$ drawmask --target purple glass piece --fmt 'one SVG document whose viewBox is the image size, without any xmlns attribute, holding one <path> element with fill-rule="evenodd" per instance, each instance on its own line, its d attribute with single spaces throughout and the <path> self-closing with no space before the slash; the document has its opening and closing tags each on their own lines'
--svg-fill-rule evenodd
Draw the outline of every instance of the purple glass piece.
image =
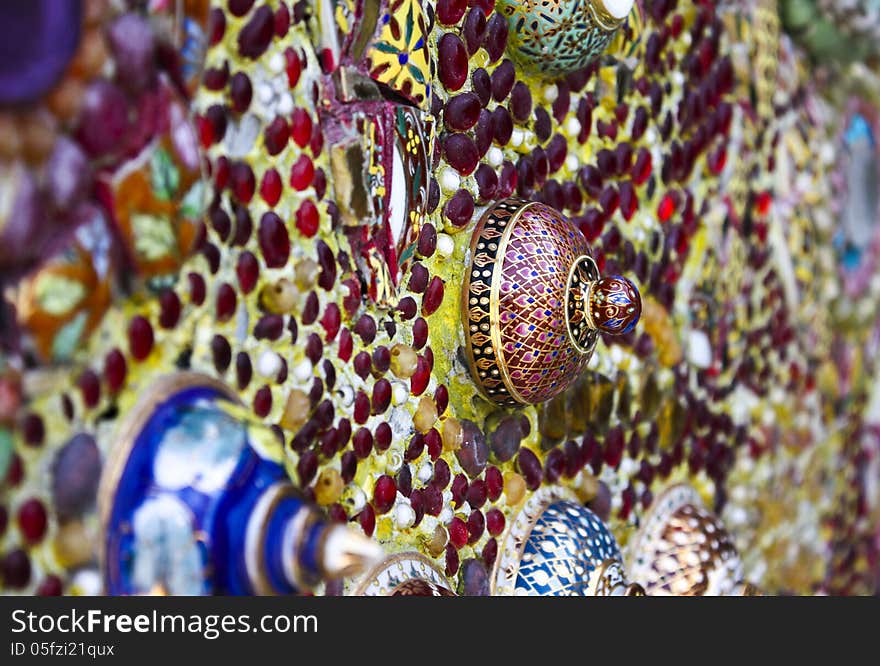
<svg viewBox="0 0 880 666">
<path fill-rule="evenodd" d="M 48 91 L 61 77 L 75 53 L 80 40 L 82 17 L 82 0 L 4 0 L 0 5 L 0 104 L 15 104 L 32 101 Z"/>
</svg>

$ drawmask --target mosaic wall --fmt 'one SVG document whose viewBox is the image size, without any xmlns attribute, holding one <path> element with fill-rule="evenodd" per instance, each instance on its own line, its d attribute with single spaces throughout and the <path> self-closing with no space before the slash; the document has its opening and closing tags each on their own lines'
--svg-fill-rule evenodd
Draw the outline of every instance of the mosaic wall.
<svg viewBox="0 0 880 666">
<path fill-rule="evenodd" d="M 318 594 L 874 594 L 880 585 L 880 398 L 876 391 L 880 278 L 878 134 L 880 130 L 880 2 L 607 0 L 42 0 L 0 6 L 6 56 L 0 75 L 0 586 L 5 594 L 289 592 L 313 588 Z M 334 580 L 275 560 L 238 580 L 234 552 L 252 552 L 250 513 L 229 510 L 229 493 L 263 511 L 252 489 L 292 485 L 272 500 L 272 511 L 305 512 L 365 549 L 378 545 L 386 559 L 363 575 L 340 571 Z M 146 397 L 173 384 L 210 386 L 212 393 L 175 403 L 183 416 L 147 416 Z M 118 452 L 132 448 L 146 467 L 121 469 Z M 305 563 L 313 545 L 294 542 Z"/>
</svg>

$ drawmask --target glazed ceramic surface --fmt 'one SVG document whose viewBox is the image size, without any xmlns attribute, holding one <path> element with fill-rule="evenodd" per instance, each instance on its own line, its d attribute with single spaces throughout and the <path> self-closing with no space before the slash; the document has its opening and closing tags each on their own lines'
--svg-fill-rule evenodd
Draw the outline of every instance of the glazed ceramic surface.
<svg viewBox="0 0 880 666">
<path fill-rule="evenodd" d="M 616 540 L 607 527 L 594 513 L 563 492 L 555 492 L 548 488 L 534 494 L 518 514 L 512 525 L 500 552 L 494 580 L 494 594 L 522 596 L 593 596 L 624 584 L 620 567 L 621 555 Z"/>
<path fill-rule="evenodd" d="M 601 0 L 498 0 L 496 7 L 508 20 L 510 30 L 507 48 L 524 69 L 548 76 L 557 76 L 581 69 L 604 52 L 616 30 L 622 23 L 634 3 L 630 0 L 606 2 Z M 610 3 L 617 17 L 607 7 Z"/>
<path fill-rule="evenodd" d="M 691 486 L 677 485 L 668 489 L 656 499 L 637 536 L 629 546 L 629 570 L 633 578 L 643 586 L 649 595 L 667 595 L 686 596 L 731 594 L 742 588 L 742 565 L 732 539 L 719 519 L 705 508 L 701 499 Z"/>
</svg>

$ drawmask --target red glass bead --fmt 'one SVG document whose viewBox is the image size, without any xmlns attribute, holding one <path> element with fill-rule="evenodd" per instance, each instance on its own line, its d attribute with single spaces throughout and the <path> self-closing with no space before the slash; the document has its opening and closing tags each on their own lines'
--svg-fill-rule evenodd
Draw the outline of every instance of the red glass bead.
<svg viewBox="0 0 880 666">
<path fill-rule="evenodd" d="M 237 298 L 235 289 L 227 283 L 222 283 L 219 288 L 216 299 L 216 316 L 219 321 L 227 321 L 232 317 L 235 311 L 237 303 Z"/>
<path fill-rule="evenodd" d="M 298 55 L 293 48 L 288 47 L 284 53 L 286 64 L 286 72 L 288 81 L 288 85 L 291 89 L 296 86 L 300 77 L 302 69 L 302 63 Z"/>
<path fill-rule="evenodd" d="M 440 434 L 436 428 L 431 428 L 425 435 L 424 437 L 429 456 L 432 461 L 436 461 L 442 452 L 442 439 Z"/>
<path fill-rule="evenodd" d="M 426 344 L 428 336 L 428 329 L 427 322 L 421 317 L 415 321 L 413 327 L 413 348 L 417 350 L 421 349 Z"/>
<path fill-rule="evenodd" d="M 374 349 L 372 356 L 372 365 L 375 372 L 380 375 L 386 373 L 390 367 L 391 355 L 389 350 L 385 345 L 381 345 Z"/>
<path fill-rule="evenodd" d="M 268 415 L 271 410 L 272 404 L 272 396 L 271 389 L 267 386 L 263 386 L 256 392 L 253 403 L 253 408 L 256 415 L 262 418 Z"/>
<path fill-rule="evenodd" d="M 201 305 L 204 301 L 206 294 L 206 285 L 203 277 L 197 273 L 192 272 L 188 274 L 188 278 L 190 289 L 190 299 L 194 305 Z"/>
<path fill-rule="evenodd" d="M 223 156 L 218 157 L 214 164 L 214 182 L 217 190 L 221 190 L 225 189 L 228 183 L 230 168 L 229 160 L 224 154 Z"/>
<path fill-rule="evenodd" d="M 464 134 L 454 133 L 447 136 L 443 142 L 443 148 L 444 156 L 448 163 L 460 173 L 464 176 L 470 175 L 475 169 L 479 161 L 479 154 L 475 143 L 470 137 Z"/>
<path fill-rule="evenodd" d="M 604 443 L 604 462 L 612 468 L 617 468 L 620 464 L 625 446 L 623 430 L 619 425 L 609 430 L 606 435 Z"/>
<path fill-rule="evenodd" d="M 485 504 L 487 497 L 487 492 L 486 483 L 480 479 L 475 479 L 470 485 L 466 493 L 466 499 L 471 506 L 475 508 L 480 508 Z"/>
<path fill-rule="evenodd" d="M 657 213 L 658 217 L 661 222 L 667 222 L 675 211 L 676 205 L 674 197 L 671 193 L 667 193 L 663 197 L 658 207 Z"/>
<path fill-rule="evenodd" d="M 628 517 L 632 509 L 635 502 L 635 493 L 631 485 L 628 485 L 624 490 L 621 496 L 622 501 L 620 510 L 619 511 L 619 516 L 621 520 L 626 520 Z"/>
<path fill-rule="evenodd" d="M 318 457 L 316 452 L 312 450 L 305 450 L 301 455 L 297 465 L 297 472 L 299 477 L 300 485 L 304 487 L 308 485 L 314 478 L 317 471 L 318 461 Z"/>
<path fill-rule="evenodd" d="M 387 379 L 383 378 L 377 381 L 373 387 L 372 408 L 373 414 L 380 414 L 385 412 L 390 404 L 392 391 L 390 382 Z"/>
<path fill-rule="evenodd" d="M 498 548 L 496 539 L 492 538 L 487 541 L 487 542 L 482 551 L 482 557 L 485 564 L 488 569 L 491 570 L 496 560 Z"/>
<path fill-rule="evenodd" d="M 477 182 L 479 198 L 483 202 L 491 200 L 495 197 L 498 187 L 498 178 L 492 167 L 487 164 L 480 164 L 477 168 L 475 174 L 475 178 Z M 444 213 L 456 227 L 460 227 L 464 226 L 469 222 L 473 215 L 473 205 L 469 214 L 465 215 L 466 210 L 462 210 L 462 207 L 452 207 L 448 201 Z M 471 204 L 473 204 L 473 199 L 471 196 Z"/>
<path fill-rule="evenodd" d="M 483 534 L 485 530 L 485 519 L 481 511 L 475 510 L 469 515 L 467 523 L 468 535 L 468 543 L 476 543 Z"/>
<path fill-rule="evenodd" d="M 373 440 L 373 436 L 369 429 L 361 427 L 357 430 L 352 441 L 353 449 L 358 459 L 364 459 L 368 457 L 372 451 L 374 441 Z"/>
<path fill-rule="evenodd" d="M 489 500 L 494 502 L 500 497 L 503 490 L 503 478 L 501 473 L 496 467 L 492 466 L 487 469 L 485 473 L 485 480 L 487 496 Z"/>
<path fill-rule="evenodd" d="M 393 478 L 387 475 L 383 475 L 377 480 L 373 494 L 373 506 L 378 514 L 383 514 L 390 510 L 394 504 L 396 499 L 397 487 Z"/>
<path fill-rule="evenodd" d="M 347 328 L 343 328 L 339 336 L 338 353 L 339 358 L 344 362 L 348 362 L 350 360 L 353 349 L 353 339 L 350 332 Z"/>
<path fill-rule="evenodd" d="M 325 310 L 320 322 L 325 331 L 325 340 L 328 344 L 333 341 L 338 333 L 341 325 L 341 314 L 338 306 L 334 303 L 330 303 Z"/>
<path fill-rule="evenodd" d="M 247 163 L 240 161 L 232 163 L 229 173 L 230 186 L 234 195 L 241 203 L 246 204 L 250 202 L 253 196 L 255 189 L 255 178 L 251 168 Z"/>
<path fill-rule="evenodd" d="M 519 452 L 517 458 L 517 464 L 520 472 L 524 478 L 528 489 L 535 490 L 539 487 L 543 476 L 543 470 L 541 462 L 535 454 L 528 448 L 522 447 Z"/>
<path fill-rule="evenodd" d="M 253 332 L 254 337 L 258 340 L 266 339 L 271 340 L 276 340 L 280 338 L 283 333 L 284 327 L 284 318 L 280 315 L 272 314 L 268 314 L 263 316 L 259 319 L 254 327 Z"/>
<path fill-rule="evenodd" d="M 618 208 L 620 201 L 620 196 L 618 190 L 613 184 L 608 184 L 603 190 L 599 198 L 599 204 L 606 218 L 610 218 Z"/>
<path fill-rule="evenodd" d="M 583 145 L 589 137 L 592 129 L 592 106 L 586 97 L 580 99 L 576 115 L 580 125 L 580 130 L 577 137 L 578 142 Z"/>
<path fill-rule="evenodd" d="M 417 306 L 415 300 L 410 296 L 405 296 L 398 304 L 397 309 L 401 314 L 401 318 L 406 321 L 412 319 L 415 315 L 417 311 Z"/>
<path fill-rule="evenodd" d="M 262 5 L 253 14 L 247 23 L 240 32 L 238 38 L 238 50 L 243 57 L 257 59 L 266 51 L 274 35 L 274 13 L 268 5 Z"/>
<path fill-rule="evenodd" d="M 492 509 L 486 513 L 486 526 L 490 535 L 495 536 L 499 536 L 504 531 L 505 523 L 505 519 L 503 513 L 497 509 Z"/>
<path fill-rule="evenodd" d="M 290 243 L 286 228 L 276 213 L 270 211 L 263 214 L 258 232 L 260 249 L 267 266 L 271 268 L 278 268 L 286 265 L 290 252 Z"/>
<path fill-rule="evenodd" d="M 229 77 L 229 68 L 228 61 L 224 61 L 222 67 L 211 67 L 206 70 L 203 77 L 203 83 L 206 88 L 210 90 L 217 91 L 221 90 L 226 87 Z M 213 136 L 209 139 L 206 139 L 209 146 L 213 142 Z M 204 146 L 205 141 L 202 142 Z"/>
<path fill-rule="evenodd" d="M 468 527 L 464 521 L 457 517 L 453 517 L 448 526 L 447 529 L 449 536 L 449 542 L 457 549 L 462 548 L 468 542 Z"/>
<path fill-rule="evenodd" d="M 283 38 L 288 32 L 290 25 L 290 13 L 288 8 L 284 2 L 281 2 L 274 15 L 274 31 L 276 37 Z"/>
<path fill-rule="evenodd" d="M 460 564 L 458 552 L 452 544 L 446 546 L 446 565 L 445 572 L 447 576 L 454 576 L 458 571 Z"/>
<path fill-rule="evenodd" d="M 80 376 L 77 383 L 81 391 L 84 403 L 88 408 L 92 408 L 97 405 L 100 398 L 100 382 L 98 377 L 95 372 L 89 369 L 84 371 Z"/>
<path fill-rule="evenodd" d="M 492 111 L 491 120 L 491 129 L 494 141 L 498 144 L 502 146 L 506 145 L 510 140 L 513 132 L 513 120 L 509 111 L 504 106 L 498 106 Z"/>
<path fill-rule="evenodd" d="M 480 98 L 473 92 L 465 92 L 451 98 L 447 103 L 443 111 L 444 120 L 448 128 L 459 131 L 465 131 L 471 129 L 477 122 L 480 115 L 481 107 Z"/>
<path fill-rule="evenodd" d="M 42 419 L 38 414 L 30 413 L 24 417 L 21 427 L 24 440 L 29 446 L 38 446 L 43 443 L 45 435 L 45 427 Z"/>
<path fill-rule="evenodd" d="M 461 31 L 466 47 L 467 53 L 472 56 L 482 44 L 484 37 L 485 39 L 487 25 L 486 14 L 482 8 L 472 5 L 472 9 L 468 13 Z"/>
<path fill-rule="evenodd" d="M 442 492 L 435 486 L 430 484 L 419 490 L 415 491 L 413 500 L 417 496 L 420 500 L 421 507 L 424 513 L 429 515 L 436 516 L 442 511 L 443 505 Z"/>
<path fill-rule="evenodd" d="M 566 83 L 561 81 L 557 82 L 558 95 L 552 104 L 552 110 L 553 116 L 559 124 L 563 123 L 570 109 L 571 100 L 569 88 Z"/>
<path fill-rule="evenodd" d="M 468 5 L 467 0 L 438 0 L 436 7 L 436 16 L 439 23 L 449 26 L 456 24 L 463 17 Z"/>
<path fill-rule="evenodd" d="M 471 221 L 475 209 L 473 195 L 468 191 L 464 189 L 459 189 L 444 206 L 444 216 L 456 227 L 463 227 Z M 494 178 L 494 174 L 487 165 L 480 165 L 487 167 Z"/>
<path fill-rule="evenodd" d="M 31 566 L 29 558 L 27 554 L 24 550 L 19 548 L 7 553 L 0 562 L 0 578 L 3 582 L 5 587 L 13 589 L 21 589 L 27 586 L 31 576 Z"/>
<path fill-rule="evenodd" d="M 149 322 L 142 316 L 135 316 L 131 321 L 128 330 L 128 336 L 130 352 L 136 360 L 141 361 L 145 359 L 150 353 L 153 347 L 154 342 L 153 329 Z"/>
<path fill-rule="evenodd" d="M 428 285 L 423 297 L 422 306 L 422 315 L 428 316 L 434 313 L 439 307 L 442 302 L 444 294 L 444 284 L 442 280 L 439 276 L 434 276 Z"/>
<path fill-rule="evenodd" d="M 514 120 L 518 123 L 523 123 L 527 121 L 531 115 L 532 105 L 532 100 L 529 88 L 524 82 L 517 81 L 512 88 L 510 105 L 509 109 Z"/>
<path fill-rule="evenodd" d="M 509 33 L 509 27 L 506 19 L 498 13 L 492 13 L 492 8 L 494 8 L 494 0 L 480 0 L 480 4 L 485 6 L 482 8 L 487 16 L 491 15 L 487 23 L 483 42 L 483 46 L 489 57 L 489 62 L 495 62 L 501 58 L 505 51 Z"/>
<path fill-rule="evenodd" d="M 309 238 L 313 237 L 317 232 L 319 224 L 319 216 L 317 208 L 313 201 L 306 199 L 298 208 L 295 216 L 297 229 L 305 236 Z"/>
<path fill-rule="evenodd" d="M 344 524 L 348 522 L 348 516 L 344 507 L 339 503 L 335 503 L 330 506 L 327 513 L 330 520 L 335 523 Z M 311 488 L 307 492 L 311 493 Z"/>
<path fill-rule="evenodd" d="M 509 161 L 505 161 L 502 166 L 498 181 L 498 187 L 495 194 L 495 198 L 505 198 L 509 196 L 516 190 L 518 177 L 516 167 Z"/>
<path fill-rule="evenodd" d="M 177 325 L 181 312 L 181 302 L 175 291 L 171 289 L 166 289 L 162 291 L 159 300 L 160 306 L 159 323 L 162 328 L 170 329 Z"/>
<path fill-rule="evenodd" d="M 565 471 L 565 455 L 560 447 L 556 447 L 547 454 L 545 466 L 545 477 L 549 483 L 556 483 Z"/>
<path fill-rule="evenodd" d="M 652 157 L 650 151 L 645 148 L 641 148 L 638 153 L 632 169 L 632 174 L 633 182 L 637 185 L 643 185 L 648 179 L 652 172 Z"/>
<path fill-rule="evenodd" d="M 631 181 L 624 181 L 619 185 L 620 207 L 621 213 L 626 221 L 630 221 L 637 210 L 639 205 L 638 198 Z"/>
<path fill-rule="evenodd" d="M 63 585 L 61 579 L 54 575 L 50 575 L 42 581 L 36 591 L 37 596 L 61 596 L 63 592 Z"/>
<path fill-rule="evenodd" d="M 248 13 L 254 4 L 254 0 L 229 0 L 227 5 L 230 13 L 237 17 L 242 17 Z"/>
<path fill-rule="evenodd" d="M 437 489 L 444 490 L 451 480 L 451 473 L 448 464 L 441 458 L 436 461 L 434 465 L 434 474 L 432 483 L 436 486 Z"/>
<path fill-rule="evenodd" d="M 311 138 L 309 145 L 312 155 L 316 157 L 320 155 L 323 149 L 324 135 L 319 124 L 314 123 Z"/>
<path fill-rule="evenodd" d="M 46 532 L 48 525 L 48 518 L 46 510 L 42 502 L 37 499 L 30 499 L 25 502 L 19 507 L 17 515 L 18 524 L 25 541 L 31 544 L 35 544 L 42 540 Z"/>
<path fill-rule="evenodd" d="M 127 372 L 127 366 L 124 355 L 118 349 L 114 349 L 106 356 L 104 367 L 104 377 L 110 391 L 113 393 L 117 392 L 123 385 Z"/>
<path fill-rule="evenodd" d="M 376 336 L 377 330 L 374 318 L 368 314 L 363 314 L 355 324 L 354 331 L 362 340 L 366 344 L 372 343 Z"/>
<path fill-rule="evenodd" d="M 353 411 L 353 417 L 355 422 L 359 424 L 365 423 L 370 414 L 370 401 L 367 395 L 362 391 L 358 391 L 355 397 Z"/>
<path fill-rule="evenodd" d="M 369 353 L 365 351 L 360 351 L 355 357 L 353 363 L 353 368 L 356 374 L 362 379 L 366 379 L 370 372 L 371 366 L 371 361 Z"/>
<path fill-rule="evenodd" d="M 468 57 L 464 44 L 458 36 L 452 33 L 445 33 L 438 42 L 438 60 L 439 78 L 448 91 L 455 91 L 461 88 L 467 79 L 468 69 Z"/>
<path fill-rule="evenodd" d="M 316 244 L 317 248 L 318 261 L 321 268 L 322 269 L 318 277 L 318 284 L 324 289 L 328 291 L 333 288 L 336 280 L 336 259 L 334 253 L 326 243 L 322 240 L 318 240 Z"/>
<path fill-rule="evenodd" d="M 374 433 L 374 445 L 377 451 L 383 451 L 387 450 L 391 443 L 392 437 L 392 431 L 389 424 L 384 421 L 378 425 Z"/>
<path fill-rule="evenodd" d="M 485 107 L 489 102 L 491 98 L 491 80 L 489 75 L 484 68 L 478 68 L 473 73 L 471 78 L 472 82 L 472 87 L 475 95 L 476 95 L 481 106 Z"/>
<path fill-rule="evenodd" d="M 221 258 L 219 249 L 214 243 L 205 243 L 202 249 L 202 253 L 208 263 L 210 272 L 215 275 L 219 269 L 220 261 Z"/>
<path fill-rule="evenodd" d="M 323 344 L 320 337 L 317 333 L 310 333 L 307 339 L 305 352 L 307 357 L 310 359 L 313 365 L 318 363 L 323 353 Z"/>
<path fill-rule="evenodd" d="M 772 196 L 769 192 L 766 191 L 759 193 L 755 200 L 755 208 L 759 215 L 765 216 L 769 213 L 772 202 Z"/>
<path fill-rule="evenodd" d="M 375 528 L 375 512 L 371 504 L 367 504 L 364 508 L 358 515 L 358 521 L 366 536 L 372 536 Z"/>
<path fill-rule="evenodd" d="M 260 188 L 260 193 L 263 200 L 271 207 L 275 207 L 279 201 L 282 193 L 283 185 L 280 174 L 273 168 L 268 170 L 264 173 Z"/>
<path fill-rule="evenodd" d="M 491 83 L 492 95 L 495 100 L 500 103 L 504 101 L 510 93 L 515 83 L 515 69 L 512 61 L 505 59 L 493 72 L 491 76 Z"/>
<path fill-rule="evenodd" d="M 298 159 L 293 165 L 291 169 L 290 185 L 297 191 L 303 191 L 311 185 L 314 177 L 314 166 L 312 161 L 307 155 L 303 154 Z"/>
<path fill-rule="evenodd" d="M 259 275 L 259 264 L 255 256 L 251 253 L 246 251 L 239 256 L 236 267 L 236 272 L 242 292 L 246 294 L 251 292 L 256 285 Z"/>
<path fill-rule="evenodd" d="M 449 393 L 447 387 L 441 384 L 437 388 L 434 394 L 438 415 L 442 415 L 445 411 L 448 405 L 449 399 Z"/>
<path fill-rule="evenodd" d="M 417 248 L 420 256 L 427 258 L 433 255 L 436 249 L 437 241 L 437 234 L 434 225 L 430 223 L 424 223 L 419 233 Z"/>
<path fill-rule="evenodd" d="M 404 453 L 404 460 L 407 462 L 411 462 L 416 460 L 421 456 L 424 451 L 425 445 L 425 439 L 423 435 L 417 432 L 412 437 Z"/>
<path fill-rule="evenodd" d="M 357 458 L 353 451 L 346 451 L 342 456 L 340 460 L 340 473 L 344 483 L 350 483 L 354 477 L 356 472 L 358 463 Z"/>
<path fill-rule="evenodd" d="M 273 156 L 281 152 L 287 144 L 290 134 L 289 126 L 284 118 L 278 116 L 268 125 L 264 133 L 264 144 L 267 152 Z"/>
<path fill-rule="evenodd" d="M 410 377 L 411 385 L 411 391 L 412 395 L 417 396 L 421 395 L 427 387 L 430 379 L 431 370 L 430 366 L 423 356 L 419 356 L 415 373 Z"/>
<path fill-rule="evenodd" d="M 465 494 L 469 486 L 467 478 L 464 474 L 459 474 L 453 479 L 451 488 L 452 498 L 452 502 L 456 508 L 461 506 L 464 500 Z"/>
<path fill-rule="evenodd" d="M 215 368 L 218 372 L 223 373 L 228 367 L 231 361 L 231 348 L 226 338 L 218 334 L 213 337 L 211 345 L 212 356 Z"/>
<path fill-rule="evenodd" d="M 319 311 L 319 301 L 317 295 L 314 291 L 310 291 L 307 296 L 301 314 L 301 322 L 305 325 L 310 325 L 316 321 Z"/>
<path fill-rule="evenodd" d="M 723 171 L 726 165 L 727 157 L 726 147 L 723 144 L 707 155 L 707 164 L 712 174 L 717 175 Z"/>
<path fill-rule="evenodd" d="M 232 109 L 238 113 L 244 113 L 250 105 L 252 98 L 252 86 L 249 77 L 243 72 L 237 72 L 232 78 L 230 82 L 230 97 Z"/>
<path fill-rule="evenodd" d="M 24 466 L 20 456 L 14 453 L 8 467 L 5 482 L 10 487 L 15 487 L 20 484 L 24 477 Z"/>
<path fill-rule="evenodd" d="M 208 23 L 208 32 L 210 45 L 215 45 L 220 42 L 224 34 L 226 25 L 225 12 L 219 7 L 213 7 L 210 12 Z"/>
</svg>

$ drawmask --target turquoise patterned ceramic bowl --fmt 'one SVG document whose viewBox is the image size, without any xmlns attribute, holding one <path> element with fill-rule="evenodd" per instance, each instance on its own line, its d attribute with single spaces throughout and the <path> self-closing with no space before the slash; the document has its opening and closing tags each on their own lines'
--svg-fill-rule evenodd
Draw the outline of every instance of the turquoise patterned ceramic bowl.
<svg viewBox="0 0 880 666">
<path fill-rule="evenodd" d="M 583 68 L 604 52 L 615 32 L 625 21 L 634 4 L 634 0 L 498 0 L 495 7 L 507 18 L 509 25 L 508 51 L 524 70 L 548 76 L 560 76 Z"/>
</svg>

